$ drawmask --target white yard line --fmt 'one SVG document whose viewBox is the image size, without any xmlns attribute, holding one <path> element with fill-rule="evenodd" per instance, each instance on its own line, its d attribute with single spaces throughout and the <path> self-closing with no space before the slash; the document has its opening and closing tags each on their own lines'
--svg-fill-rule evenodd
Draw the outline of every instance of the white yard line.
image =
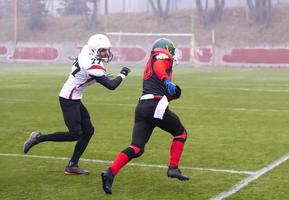
<svg viewBox="0 0 289 200">
<path fill-rule="evenodd" d="M 174 106 L 175 109 L 195 110 L 203 110 L 216 111 L 220 111 L 224 112 L 226 111 L 233 112 L 237 111 L 238 112 L 260 112 L 269 113 L 267 112 L 274 113 L 285 113 L 285 114 L 289 113 L 289 110 L 287 109 L 269 109 L 249 108 L 224 108 L 212 107 L 204 108 L 206 107 L 190 106 Z M 55 99 L 54 101 L 48 101 L 28 99 L 11 99 L 13 98 L 8 99 L 4 98 L 0 98 L 1 103 L 12 104 L 16 102 L 21 102 L 38 103 L 43 104 L 43 103 L 47 104 L 49 103 L 53 103 L 53 104 L 59 100 Z M 84 104 L 91 105 L 96 105 L 111 106 L 134 107 L 137 105 L 135 104 L 115 103 L 92 102 L 87 102 Z"/>
<path fill-rule="evenodd" d="M 239 91 L 256 92 L 256 93 L 259 92 L 278 93 L 289 93 L 289 90 L 283 89 L 285 90 L 276 89 L 272 89 L 256 88 L 247 88 L 231 87 L 213 87 L 207 86 L 209 87 L 203 86 L 196 87 L 194 86 L 189 86 L 187 87 L 183 87 L 181 88 L 192 89 L 198 89 L 203 88 L 201 89 L 218 90 L 228 90 Z"/>
<path fill-rule="evenodd" d="M 229 189 L 211 198 L 210 200 L 221 200 L 226 198 L 241 190 L 243 188 L 250 184 L 252 182 L 268 172 L 277 167 L 288 160 L 289 158 L 289 152 L 288 154 L 273 162 L 267 166 L 259 170 L 255 173 L 244 179 L 238 183 L 233 186 Z"/>
<path fill-rule="evenodd" d="M 256 172 L 249 171 L 237 170 L 219 169 L 205 168 L 201 168 L 189 167 L 183 166 L 182 169 L 194 170 L 199 171 L 204 171 L 219 172 L 223 173 L 240 174 L 244 174 L 251 175 L 255 173 Z M 30 155 L 16 154 L 4 153 L 0 153 L 0 156 L 13 157 L 32 158 L 48 159 L 57 160 L 68 160 L 71 158 L 65 157 L 45 156 L 35 155 Z M 140 163 L 128 163 L 129 166 L 133 166 L 151 168 L 166 168 L 169 166 L 163 165 L 146 164 Z M 82 158 L 79 160 L 83 161 L 97 163 L 105 163 L 109 164 L 113 162 L 111 161 L 104 160 L 86 159 Z"/>
</svg>

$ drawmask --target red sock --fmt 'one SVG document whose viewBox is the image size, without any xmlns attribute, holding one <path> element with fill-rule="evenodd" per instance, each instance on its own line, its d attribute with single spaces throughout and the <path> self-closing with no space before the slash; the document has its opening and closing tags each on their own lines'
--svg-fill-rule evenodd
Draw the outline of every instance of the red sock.
<svg viewBox="0 0 289 200">
<path fill-rule="evenodd" d="M 112 164 L 110 168 L 113 174 L 116 175 L 122 167 L 126 165 L 129 161 L 130 160 L 127 154 L 126 154 L 122 152 L 120 153 L 119 153 Z M 132 145 L 128 148 L 132 148 L 135 154 L 139 153 L 141 149 L 136 146 Z"/>
<path fill-rule="evenodd" d="M 169 167 L 178 167 L 181 156 L 183 151 L 184 145 L 184 143 L 176 140 L 173 140 L 172 145 L 171 143 L 170 156 L 170 160 Z"/>
<path fill-rule="evenodd" d="M 122 167 L 126 165 L 128 163 L 129 159 L 127 155 L 125 153 L 121 152 L 122 153 L 119 153 L 110 167 L 111 170 L 114 175 L 116 175 Z"/>
</svg>

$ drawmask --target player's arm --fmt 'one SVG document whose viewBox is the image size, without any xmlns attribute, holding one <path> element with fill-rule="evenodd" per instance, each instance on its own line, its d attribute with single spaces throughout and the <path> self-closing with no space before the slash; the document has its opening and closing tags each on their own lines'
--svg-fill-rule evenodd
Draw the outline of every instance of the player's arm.
<svg viewBox="0 0 289 200">
<path fill-rule="evenodd" d="M 99 76 L 89 75 L 92 77 L 99 83 L 105 87 L 111 90 L 113 90 L 117 88 L 125 77 L 130 73 L 130 69 L 126 67 L 123 67 L 119 74 L 116 78 L 112 79 L 108 78 L 110 77 L 105 75 Z"/>
<path fill-rule="evenodd" d="M 170 66 L 170 60 L 164 59 L 156 59 L 153 65 L 153 69 L 155 73 L 159 79 L 159 80 L 163 81 L 165 79 L 169 79 L 168 75 L 166 71 Z"/>
<path fill-rule="evenodd" d="M 92 76 L 97 82 L 109 89 L 112 90 L 116 89 L 120 84 L 122 81 L 123 80 L 121 76 L 117 76 L 115 79 L 111 79 L 108 77 L 104 75 L 105 76 L 97 77 Z"/>
<path fill-rule="evenodd" d="M 180 98 L 181 92 L 181 88 L 177 85 L 176 85 L 170 80 L 166 71 L 170 66 L 171 65 L 171 61 L 168 59 L 163 58 L 165 59 L 160 58 L 162 59 L 156 59 L 153 66 L 153 69 L 158 78 L 163 82 L 166 87 L 168 92 L 172 97 L 173 99 L 177 99 Z"/>
</svg>

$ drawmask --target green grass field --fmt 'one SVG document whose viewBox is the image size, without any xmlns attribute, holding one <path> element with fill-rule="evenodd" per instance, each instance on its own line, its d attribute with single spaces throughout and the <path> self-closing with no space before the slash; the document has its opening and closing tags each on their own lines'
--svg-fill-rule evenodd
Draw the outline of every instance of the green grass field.
<svg viewBox="0 0 289 200">
<path fill-rule="evenodd" d="M 0 200 L 21 199 L 62 199 L 143 200 L 196 200 L 209 199 L 228 190 L 237 183 L 253 175 L 238 173 L 228 173 L 217 169 L 255 172 L 260 176 L 226 199 L 261 200 L 282 200 L 289 199 L 289 161 L 286 159 L 261 176 L 259 171 L 289 153 L 289 70 L 283 69 L 185 68 L 179 67 L 175 68 L 174 81 L 182 87 L 183 91 L 181 99 L 170 103 L 170 108 L 178 114 L 188 131 L 188 137 L 181 163 L 183 173 L 190 176 L 190 181 L 184 182 L 167 178 L 166 169 L 157 167 L 158 165 L 167 166 L 171 136 L 156 128 L 143 156 L 130 162 L 136 164 L 148 164 L 154 166 L 126 166 L 115 179 L 112 196 L 105 195 L 101 187 L 100 172 L 110 165 L 107 163 L 80 161 L 80 166 L 93 172 L 88 176 L 65 176 L 63 172 L 68 160 L 56 158 L 63 157 L 70 157 L 75 143 L 43 143 L 32 148 L 27 157 L 22 155 L 22 145 L 32 130 L 37 130 L 44 133 L 66 130 L 58 100 L 58 94 L 70 70 L 70 65 L 9 65 L 1 63 L 0 68 L 0 111 L 1 115 L 0 126 Z M 83 101 L 90 112 L 96 132 L 82 158 L 110 161 L 130 143 L 135 107 L 141 92 L 142 68 L 136 68 L 116 91 L 110 91 L 99 85 L 94 85 L 86 90 Z M 117 74 L 120 67 L 111 67 L 112 72 Z M 41 157 L 29 157 L 34 154 Z M 55 158 L 47 158 L 40 156 L 50 156 Z"/>
</svg>

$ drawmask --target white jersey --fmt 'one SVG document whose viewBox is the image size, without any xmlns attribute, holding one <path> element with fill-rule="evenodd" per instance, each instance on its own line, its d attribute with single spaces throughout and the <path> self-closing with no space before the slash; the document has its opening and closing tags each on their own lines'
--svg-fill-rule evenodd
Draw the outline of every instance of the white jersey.
<svg viewBox="0 0 289 200">
<path fill-rule="evenodd" d="M 90 55 L 89 54 L 88 46 L 86 45 L 82 48 L 81 52 L 76 60 L 73 64 L 71 73 L 68 79 L 63 86 L 60 92 L 59 96 L 66 99 L 70 99 L 74 100 L 81 99 L 83 95 L 84 89 L 88 86 L 93 84 L 96 83 L 95 79 L 90 76 L 91 75 L 95 77 L 100 77 L 106 75 L 106 69 L 103 64 L 104 63 L 100 62 Z"/>
</svg>

